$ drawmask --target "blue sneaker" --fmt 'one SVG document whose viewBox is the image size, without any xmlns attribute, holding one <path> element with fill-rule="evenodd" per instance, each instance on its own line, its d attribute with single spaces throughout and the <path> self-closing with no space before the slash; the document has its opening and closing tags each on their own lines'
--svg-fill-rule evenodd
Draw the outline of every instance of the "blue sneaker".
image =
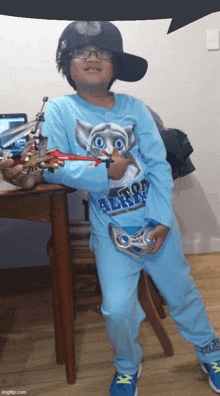
<svg viewBox="0 0 220 396">
<path fill-rule="evenodd" d="M 204 372 L 209 375 L 209 382 L 210 386 L 216 393 L 220 393 L 220 360 L 217 361 L 209 363 L 200 363 L 201 368 L 203 371 Z"/>
<path fill-rule="evenodd" d="M 133 375 L 126 375 L 116 372 L 111 384 L 110 389 L 110 396 L 137 396 L 137 385 L 136 387 L 137 380 L 140 376 L 142 367 L 141 368 L 141 364 L 137 373 Z"/>
</svg>

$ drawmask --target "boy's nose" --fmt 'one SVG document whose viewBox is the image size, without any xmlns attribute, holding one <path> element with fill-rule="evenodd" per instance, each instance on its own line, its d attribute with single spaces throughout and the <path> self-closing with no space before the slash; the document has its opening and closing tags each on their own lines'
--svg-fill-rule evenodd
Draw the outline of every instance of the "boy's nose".
<svg viewBox="0 0 220 396">
<path fill-rule="evenodd" d="M 87 59 L 87 61 L 93 60 L 94 61 L 98 61 L 99 62 L 100 61 L 97 55 L 96 51 L 92 51 L 91 50 L 90 55 Z"/>
</svg>

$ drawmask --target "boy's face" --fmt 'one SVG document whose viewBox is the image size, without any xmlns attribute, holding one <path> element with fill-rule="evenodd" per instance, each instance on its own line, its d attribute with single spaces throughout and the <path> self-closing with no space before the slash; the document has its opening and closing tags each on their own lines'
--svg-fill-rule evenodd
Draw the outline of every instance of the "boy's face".
<svg viewBox="0 0 220 396">
<path fill-rule="evenodd" d="M 98 59 L 95 53 L 91 53 L 91 55 L 89 58 L 85 59 L 72 58 L 70 64 L 70 74 L 75 83 L 77 87 L 77 91 L 80 87 L 91 85 L 91 87 L 99 85 L 100 86 L 104 86 L 107 88 L 114 74 L 113 70 L 113 66 L 111 58 L 107 59 Z M 93 46 L 88 45 L 81 48 L 82 49 L 92 51 L 99 51 L 100 48 Z"/>
</svg>

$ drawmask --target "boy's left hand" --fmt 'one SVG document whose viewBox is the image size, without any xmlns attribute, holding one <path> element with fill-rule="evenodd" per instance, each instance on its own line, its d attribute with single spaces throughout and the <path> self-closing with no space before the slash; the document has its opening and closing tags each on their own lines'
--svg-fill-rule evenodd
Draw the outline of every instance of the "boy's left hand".
<svg viewBox="0 0 220 396">
<path fill-rule="evenodd" d="M 164 242 L 170 229 L 170 228 L 164 225 L 160 224 L 154 228 L 148 235 L 149 238 L 154 238 L 156 239 L 156 243 L 154 248 L 150 251 L 150 254 L 154 254 L 157 253 L 157 252 Z"/>
</svg>

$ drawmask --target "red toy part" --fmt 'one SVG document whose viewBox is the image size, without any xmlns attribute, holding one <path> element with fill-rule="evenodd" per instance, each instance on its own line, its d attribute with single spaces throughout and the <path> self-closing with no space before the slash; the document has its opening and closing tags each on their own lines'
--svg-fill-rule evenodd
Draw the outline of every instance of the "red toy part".
<svg viewBox="0 0 220 396">
<path fill-rule="evenodd" d="M 87 157 L 75 155 L 67 154 L 65 154 L 61 152 L 56 149 L 49 150 L 47 154 L 48 154 L 52 157 L 51 158 L 49 161 L 50 163 L 54 163 L 58 161 L 63 161 L 63 162 L 68 160 L 69 161 L 79 160 L 86 161 L 92 161 L 96 163 L 96 165 L 99 165 L 103 160 L 100 158 Z"/>
</svg>

